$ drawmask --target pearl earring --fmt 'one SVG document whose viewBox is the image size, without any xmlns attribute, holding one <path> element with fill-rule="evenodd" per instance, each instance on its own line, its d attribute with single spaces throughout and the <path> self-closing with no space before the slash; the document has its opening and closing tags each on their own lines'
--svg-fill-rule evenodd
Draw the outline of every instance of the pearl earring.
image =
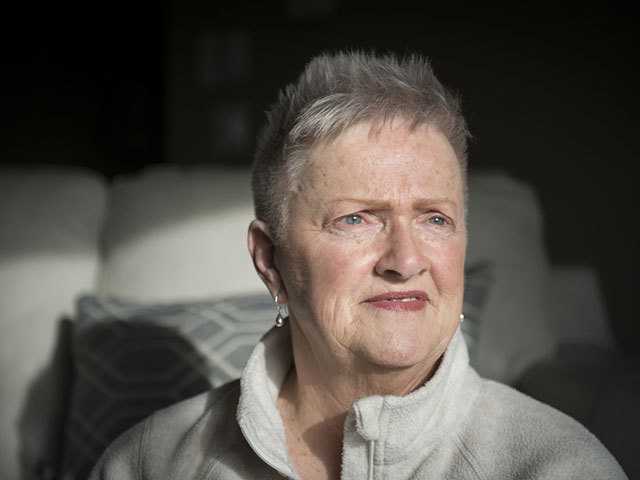
<svg viewBox="0 0 640 480">
<path fill-rule="evenodd" d="M 460 322 L 464 322 L 465 317 L 463 313 L 462 312 L 459 316 Z"/>
<path fill-rule="evenodd" d="M 283 312 L 286 307 L 278 303 L 278 298 L 279 294 L 276 294 L 274 300 L 275 303 L 277 308 L 277 315 L 275 321 L 275 326 L 278 328 L 284 326 L 285 320 L 287 318 L 287 314 L 283 315 Z"/>
</svg>

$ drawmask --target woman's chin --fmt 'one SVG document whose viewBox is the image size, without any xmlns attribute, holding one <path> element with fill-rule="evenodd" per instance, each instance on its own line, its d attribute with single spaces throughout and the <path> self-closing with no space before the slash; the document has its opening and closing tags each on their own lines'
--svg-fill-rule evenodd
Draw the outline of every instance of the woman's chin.
<svg viewBox="0 0 640 480">
<path fill-rule="evenodd" d="M 366 335 L 362 336 L 352 350 L 363 363 L 368 364 L 370 369 L 374 370 L 383 371 L 423 368 L 430 371 L 431 367 L 441 356 L 448 342 L 438 341 L 443 335 L 442 329 L 447 327 L 440 324 L 431 324 L 427 332 L 423 321 L 416 325 L 411 322 L 404 324 L 397 323 L 390 328 L 388 324 L 378 324 L 377 327 L 384 327 L 369 330 Z M 450 337 L 455 332 L 452 325 L 452 332 L 443 336 Z"/>
<path fill-rule="evenodd" d="M 364 345 L 359 350 L 358 357 L 368 364 L 371 368 L 383 371 L 410 369 L 419 365 L 425 364 L 432 355 L 430 351 L 429 345 L 423 342 L 418 342 L 415 335 L 413 338 L 397 338 L 399 337 L 386 338 L 384 342 L 371 345 Z"/>
</svg>

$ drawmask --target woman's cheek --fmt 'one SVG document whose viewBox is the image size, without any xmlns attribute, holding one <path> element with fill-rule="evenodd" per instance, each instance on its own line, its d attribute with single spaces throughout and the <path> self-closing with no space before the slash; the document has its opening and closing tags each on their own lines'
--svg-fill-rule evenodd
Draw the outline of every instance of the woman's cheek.
<svg viewBox="0 0 640 480">
<path fill-rule="evenodd" d="M 432 263 L 432 275 L 440 290 L 444 292 L 454 294 L 458 293 L 462 294 L 464 275 L 464 241 L 456 241 L 445 244 L 437 252 Z"/>
<path fill-rule="evenodd" d="M 352 281 L 354 287 L 362 283 L 368 274 L 372 273 L 374 268 L 378 249 L 373 241 L 353 241 L 333 249 L 331 256 L 335 259 L 333 263 L 333 269 L 336 282 L 347 281 Z"/>
</svg>

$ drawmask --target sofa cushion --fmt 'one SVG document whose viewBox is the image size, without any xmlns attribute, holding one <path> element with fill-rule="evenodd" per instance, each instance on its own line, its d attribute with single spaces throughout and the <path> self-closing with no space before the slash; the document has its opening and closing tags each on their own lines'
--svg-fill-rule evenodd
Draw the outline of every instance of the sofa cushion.
<svg viewBox="0 0 640 480">
<path fill-rule="evenodd" d="M 246 247 L 246 233 L 253 214 L 248 170 L 234 171 L 203 167 L 184 168 L 173 166 L 161 166 L 148 169 L 139 174 L 120 177 L 115 180 L 112 187 L 110 208 L 103 235 L 103 261 L 98 291 L 100 295 L 142 302 L 172 302 L 215 297 L 254 291 L 263 291 L 264 287 L 255 272 Z"/>
<path fill-rule="evenodd" d="M 266 293 L 218 300 L 178 304 L 142 305 L 87 296 L 79 300 L 73 343 L 74 385 L 65 433 L 63 475 L 64 479 L 84 479 L 106 446 L 121 433 L 154 411 L 239 376 L 249 354 L 263 333 L 272 326 L 275 314 L 272 300 Z"/>
<path fill-rule="evenodd" d="M 477 344 L 477 369 L 483 376 L 512 384 L 531 365 L 549 356 L 554 352 L 556 343 L 551 325 L 554 320 L 554 310 L 550 300 L 550 265 L 544 245 L 543 214 L 535 193 L 529 185 L 500 172 L 488 172 L 471 175 L 469 183 L 468 241 L 467 266 L 487 262 L 492 264 L 494 282 L 483 314 L 482 325 Z"/>
<path fill-rule="evenodd" d="M 488 262 L 479 262 L 474 264 L 467 264 L 465 267 L 465 276 L 463 310 L 464 318 L 461 324 L 461 328 L 469 352 L 470 364 L 477 368 L 479 357 L 478 345 L 482 329 L 485 316 L 485 310 L 494 285 L 495 279 L 494 267 L 492 263 Z"/>
<path fill-rule="evenodd" d="M 57 369 L 46 367 L 52 360 L 61 316 L 72 314 L 75 298 L 80 291 L 93 291 L 98 262 L 98 238 L 106 205 L 106 188 L 101 177 L 87 170 L 68 167 L 4 168 L 0 175 L 0 314 L 0 429 L 4 434 L 0 443 L 0 478 L 30 478 L 38 471 L 50 470 L 57 461 L 55 447 L 59 445 L 57 419 L 63 410 L 63 381 L 56 376 Z"/>
</svg>

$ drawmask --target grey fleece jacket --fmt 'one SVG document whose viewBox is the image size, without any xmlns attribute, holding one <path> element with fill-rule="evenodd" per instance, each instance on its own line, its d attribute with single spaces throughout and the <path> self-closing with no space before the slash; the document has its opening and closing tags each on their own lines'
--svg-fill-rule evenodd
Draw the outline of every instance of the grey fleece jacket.
<svg viewBox="0 0 640 480">
<path fill-rule="evenodd" d="M 345 421 L 341 479 L 457 479 L 549 479 L 627 479 L 621 467 L 595 437 L 571 418 L 506 386 L 480 378 L 468 364 L 468 356 L 462 335 L 457 331 L 436 373 L 425 385 L 405 397 L 385 396 L 366 397 L 355 402 Z M 291 349 L 288 328 L 270 331 L 255 348 L 241 379 L 158 412 L 123 435 L 108 449 L 94 469 L 90 480 L 275 479 L 285 477 L 297 479 L 287 454 L 284 428 L 275 403 L 279 389 L 291 364 Z"/>
</svg>

